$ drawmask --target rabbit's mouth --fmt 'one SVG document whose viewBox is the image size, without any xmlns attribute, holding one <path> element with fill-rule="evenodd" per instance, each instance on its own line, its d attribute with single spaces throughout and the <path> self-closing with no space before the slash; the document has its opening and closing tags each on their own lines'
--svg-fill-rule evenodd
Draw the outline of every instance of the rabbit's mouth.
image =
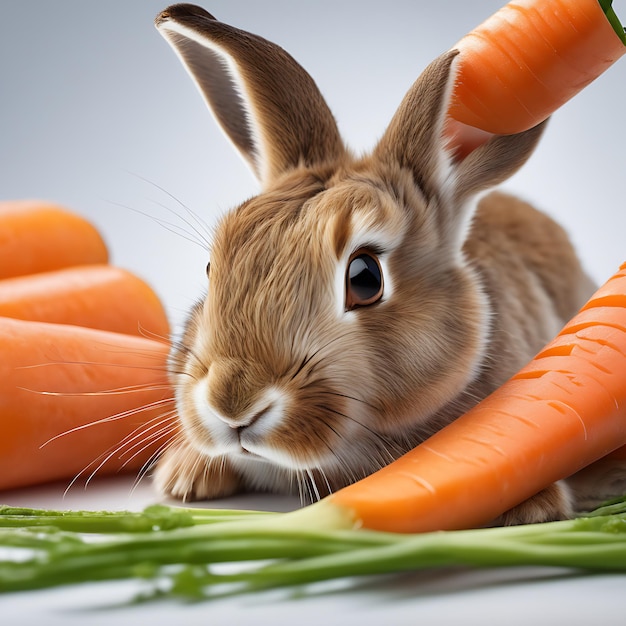
<svg viewBox="0 0 626 626">
<path fill-rule="evenodd" d="M 235 414 L 225 414 L 210 403 L 209 384 L 206 378 L 196 383 L 193 393 L 194 411 L 198 419 L 197 425 L 205 435 L 201 447 L 202 451 L 210 457 L 226 456 L 233 461 L 254 461 L 272 465 L 286 469 L 306 469 L 319 465 L 319 458 L 309 458 L 312 454 L 300 454 L 289 450 L 289 445 L 283 441 L 279 433 L 285 429 L 287 407 L 289 403 L 285 393 L 276 388 L 271 387 L 262 392 L 246 411 Z"/>
<path fill-rule="evenodd" d="M 265 457 L 249 450 L 242 446 L 238 454 L 241 458 L 246 459 L 252 460 L 263 461 L 270 463 L 272 462 Z"/>
</svg>

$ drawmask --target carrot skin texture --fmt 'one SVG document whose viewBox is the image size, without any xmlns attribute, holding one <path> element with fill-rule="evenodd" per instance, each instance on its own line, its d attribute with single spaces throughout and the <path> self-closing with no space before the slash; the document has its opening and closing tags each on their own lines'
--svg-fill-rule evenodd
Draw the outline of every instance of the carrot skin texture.
<svg viewBox="0 0 626 626">
<path fill-rule="evenodd" d="M 129 334 L 147 334 L 164 338 L 169 336 L 169 325 L 165 311 L 158 297 L 146 283 L 128 271 L 109 265 L 92 264 L 0 280 L 0 316 L 36 321 L 77 325 Z"/>
<path fill-rule="evenodd" d="M 329 496 L 330 501 L 341 508 L 353 512 L 361 526 L 371 529 L 398 532 L 417 532 L 458 529 L 481 526 L 556 481 L 567 477 L 614 451 L 620 455 L 626 442 L 626 263 L 618 273 L 603 286 L 540 354 L 501 387 L 471 410 L 396 461 L 372 475 Z"/>
<path fill-rule="evenodd" d="M 170 435 L 159 430 L 167 424 L 159 422 L 150 429 L 150 420 L 161 420 L 172 408 L 172 392 L 169 386 L 166 372 L 167 344 L 139 337 L 74 326 L 0 318 L 0 489 L 9 489 L 58 480 L 69 480 L 90 465 L 85 477 L 98 467 L 100 461 L 134 431 L 145 431 L 145 435 L 128 442 L 98 470 L 98 475 L 123 471 L 136 471 Z M 64 432 L 129 412 L 126 416 L 84 428 L 48 441 Z M 138 390 L 122 393 L 113 393 L 124 388 Z"/>
<path fill-rule="evenodd" d="M 0 202 L 0 279 L 37 273 L 77 265 L 96 263 L 106 263 L 108 259 L 108 252 L 104 241 L 94 226 L 83 218 L 57 205 L 37 200 L 13 200 Z"/>
<path fill-rule="evenodd" d="M 626 47 L 612 27 L 597 0 L 515 0 L 510 2 L 463 38 L 455 47 L 460 51 L 459 72 L 449 111 L 450 117 L 467 125 L 495 134 L 509 134 L 524 131 L 543 121 L 605 71 L 626 52 Z"/>
</svg>

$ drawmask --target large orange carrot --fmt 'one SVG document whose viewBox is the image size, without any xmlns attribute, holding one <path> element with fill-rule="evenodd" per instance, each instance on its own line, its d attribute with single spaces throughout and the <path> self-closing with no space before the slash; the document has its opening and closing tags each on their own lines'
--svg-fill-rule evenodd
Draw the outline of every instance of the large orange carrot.
<svg viewBox="0 0 626 626">
<path fill-rule="evenodd" d="M 172 394 L 166 376 L 167 344 L 139 337 L 73 326 L 0 318 L 0 490 L 57 480 L 70 480 L 80 472 L 85 479 L 95 471 L 106 474 L 123 469 L 136 471 L 169 436 L 171 429 Z"/>
<path fill-rule="evenodd" d="M 396 461 L 372 475 L 327 497 L 326 509 L 333 509 L 366 528 L 402 532 L 465 528 L 484 524 L 557 480 L 567 477 L 626 444 L 626 262 L 617 274 L 598 290 L 583 309 L 541 353 L 503 386 L 463 416 Z"/>
<path fill-rule="evenodd" d="M 151 288 L 142 280 L 128 271 L 108 265 L 92 264 L 0 280 L 0 316 L 55 323 L 71 324 L 130 334 L 152 334 L 166 339 L 169 333 L 169 324 L 161 302 Z"/>
<path fill-rule="evenodd" d="M 0 201 L 0 279 L 52 270 L 75 265 L 107 262 L 108 254 L 104 241 L 94 226 L 84 219 L 56 205 L 41 201 L 29 200 Z"/>
<path fill-rule="evenodd" d="M 583 0 L 513 0 L 465 37 L 454 47 L 460 50 L 459 74 L 449 115 L 457 121 L 491 133 L 506 134 L 524 131 L 544 120 L 626 53 L 624 31 L 610 6 L 610 0 Z"/>
</svg>

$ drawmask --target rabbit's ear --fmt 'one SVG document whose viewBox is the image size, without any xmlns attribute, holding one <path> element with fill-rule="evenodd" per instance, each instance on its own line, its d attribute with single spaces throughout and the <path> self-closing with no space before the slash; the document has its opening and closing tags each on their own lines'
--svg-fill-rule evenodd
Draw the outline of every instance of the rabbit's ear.
<svg viewBox="0 0 626 626">
<path fill-rule="evenodd" d="M 453 160 L 447 150 L 444 130 L 447 112 L 456 74 L 454 66 L 458 51 L 452 50 L 435 59 L 426 69 L 409 90 L 374 152 L 376 157 L 388 162 L 394 162 L 412 171 L 415 181 L 427 198 L 441 198 L 442 195 L 451 200 L 451 207 L 459 207 L 473 194 L 502 182 L 520 168 L 532 153 L 541 135 L 544 124 L 519 134 L 493 137 L 462 160 Z"/>
<path fill-rule="evenodd" d="M 338 160 L 345 152 L 335 121 L 315 83 L 305 70 L 280 47 L 262 38 L 219 22 L 205 10 L 192 5 L 182 4 L 169 7 L 156 18 L 156 27 L 172 46 L 192 77 L 221 127 L 247 162 L 262 185 L 266 186 L 278 175 L 298 165 L 317 165 Z"/>
<path fill-rule="evenodd" d="M 539 141 L 547 124 L 547 120 L 526 131 L 511 135 L 498 135 L 494 136 L 484 144 L 477 148 L 456 165 L 455 198 L 461 202 L 478 192 L 498 184 L 513 175 L 527 160 L 533 152 Z"/>
</svg>

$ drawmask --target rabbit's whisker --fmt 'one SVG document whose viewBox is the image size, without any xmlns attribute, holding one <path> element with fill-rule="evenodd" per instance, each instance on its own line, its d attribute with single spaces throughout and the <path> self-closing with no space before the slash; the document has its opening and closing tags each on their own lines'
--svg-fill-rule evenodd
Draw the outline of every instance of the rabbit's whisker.
<svg viewBox="0 0 626 626">
<path fill-rule="evenodd" d="M 402 454 L 405 451 L 392 440 L 380 433 L 374 430 L 356 418 L 348 414 L 323 404 L 318 404 L 317 406 L 325 411 L 332 413 L 349 420 L 368 432 L 373 437 L 375 441 L 385 444 L 384 449 L 389 453 L 389 461 L 394 460 L 396 457 L 392 454 L 389 451 L 385 446 L 389 446 L 390 449 L 394 449 L 398 454 Z"/>
<path fill-rule="evenodd" d="M 113 201 L 108 201 L 112 204 L 119 207 L 133 212 L 149 219 L 169 232 L 190 242 L 199 247 L 205 252 L 209 252 L 209 244 L 206 240 L 203 234 L 194 229 L 191 232 L 179 225 L 164 219 L 155 216 L 149 213 L 125 204 Z"/>
<path fill-rule="evenodd" d="M 94 426 L 119 420 L 138 414 L 144 411 L 171 404 L 173 403 L 173 398 L 169 397 L 129 409 L 79 426 L 74 427 L 56 435 L 45 442 L 39 447 L 41 448 L 60 438 L 68 435 Z"/>
<path fill-rule="evenodd" d="M 314 501 L 319 501 L 321 498 L 313 473 L 309 468 L 305 470 L 308 481 L 311 487 L 312 493 L 314 496 Z"/>
<path fill-rule="evenodd" d="M 108 367 L 130 369 L 137 369 L 151 371 L 166 372 L 167 368 L 163 365 L 156 365 L 152 367 L 145 365 L 134 365 L 123 363 L 118 363 L 99 361 L 93 361 L 47 360 L 49 361 L 28 365 L 19 366 L 19 369 L 34 369 L 55 366 L 87 366 Z M 128 351 L 124 354 L 133 354 L 142 356 L 153 354 L 149 352 L 136 351 L 132 352 Z"/>
<path fill-rule="evenodd" d="M 130 173 L 144 182 L 150 185 L 174 201 L 186 212 L 189 217 L 195 223 L 195 227 L 189 220 L 183 219 L 184 222 L 189 226 L 200 236 L 207 245 L 207 250 L 213 234 L 209 224 L 206 222 L 194 211 L 173 194 L 155 182 L 135 173 Z M 159 206 L 170 212 L 176 216 L 182 219 L 178 212 L 171 208 L 163 204 L 154 202 Z"/>
<path fill-rule="evenodd" d="M 111 459 L 116 456 L 120 459 L 124 456 L 123 449 L 126 444 L 123 443 L 111 449 L 108 453 L 101 455 L 82 471 L 85 471 L 94 464 L 98 462 L 98 464 L 85 481 L 84 486 L 85 489 L 95 477 L 99 470 Z M 121 467 L 125 467 L 134 457 L 143 450 L 140 450 L 123 464 Z M 143 448 L 144 450 L 150 443 L 152 438 L 148 437 Z M 141 437 L 144 433 L 138 433 L 135 437 Z"/>
<path fill-rule="evenodd" d="M 164 427 L 159 431 L 153 435 L 153 442 L 156 442 L 162 439 L 164 440 L 151 454 L 138 471 L 130 493 L 133 494 L 143 479 L 155 465 L 161 455 L 171 444 L 175 437 L 171 437 L 174 428 L 170 425 Z"/>
<path fill-rule="evenodd" d="M 167 390 L 171 388 L 168 385 L 147 383 L 146 384 L 87 392 L 83 391 L 71 392 L 62 392 L 38 390 L 24 387 L 17 387 L 18 389 L 32 393 L 45 396 L 68 397 L 83 397 L 123 395 L 135 393 L 141 393 L 149 391 Z"/>
<path fill-rule="evenodd" d="M 353 400 L 357 402 L 361 403 L 370 408 L 378 412 L 380 408 L 371 402 L 364 400 L 353 395 L 348 394 L 335 391 L 331 389 L 326 389 L 324 390 L 319 390 L 316 392 L 326 395 L 330 395 L 347 399 Z"/>
<path fill-rule="evenodd" d="M 203 371 L 207 371 L 207 367 L 202 358 L 196 353 L 192 347 L 186 344 L 181 340 L 172 340 L 172 345 L 176 350 L 194 358 Z"/>
<path fill-rule="evenodd" d="M 148 443 L 154 438 L 159 436 L 165 431 L 169 432 L 173 431 L 175 425 L 173 422 L 177 414 L 175 409 L 161 415 L 158 419 L 151 420 L 148 424 L 143 425 L 136 429 L 122 440 L 118 449 L 120 460 L 129 454 L 134 453 L 124 463 L 122 467 L 124 467 L 146 448 Z"/>
<path fill-rule="evenodd" d="M 86 480 L 83 487 L 86 488 L 96 474 L 110 458 L 111 458 L 121 449 L 123 449 L 125 442 L 137 432 L 147 427 L 155 421 L 161 419 L 164 415 L 160 415 L 153 418 L 144 424 L 140 425 L 131 433 L 123 438 L 121 442 L 116 445 L 112 450 L 106 451 L 99 455 L 89 463 L 72 478 L 64 491 L 63 497 L 65 497 L 76 483 L 80 477 L 84 475 L 90 468 L 97 464 L 96 468 L 92 472 Z M 140 407 L 130 412 L 123 412 L 128 416 L 144 409 L 144 407 Z M 93 424 L 106 420 L 99 420 Z M 115 419 L 120 418 L 114 415 Z"/>
</svg>

